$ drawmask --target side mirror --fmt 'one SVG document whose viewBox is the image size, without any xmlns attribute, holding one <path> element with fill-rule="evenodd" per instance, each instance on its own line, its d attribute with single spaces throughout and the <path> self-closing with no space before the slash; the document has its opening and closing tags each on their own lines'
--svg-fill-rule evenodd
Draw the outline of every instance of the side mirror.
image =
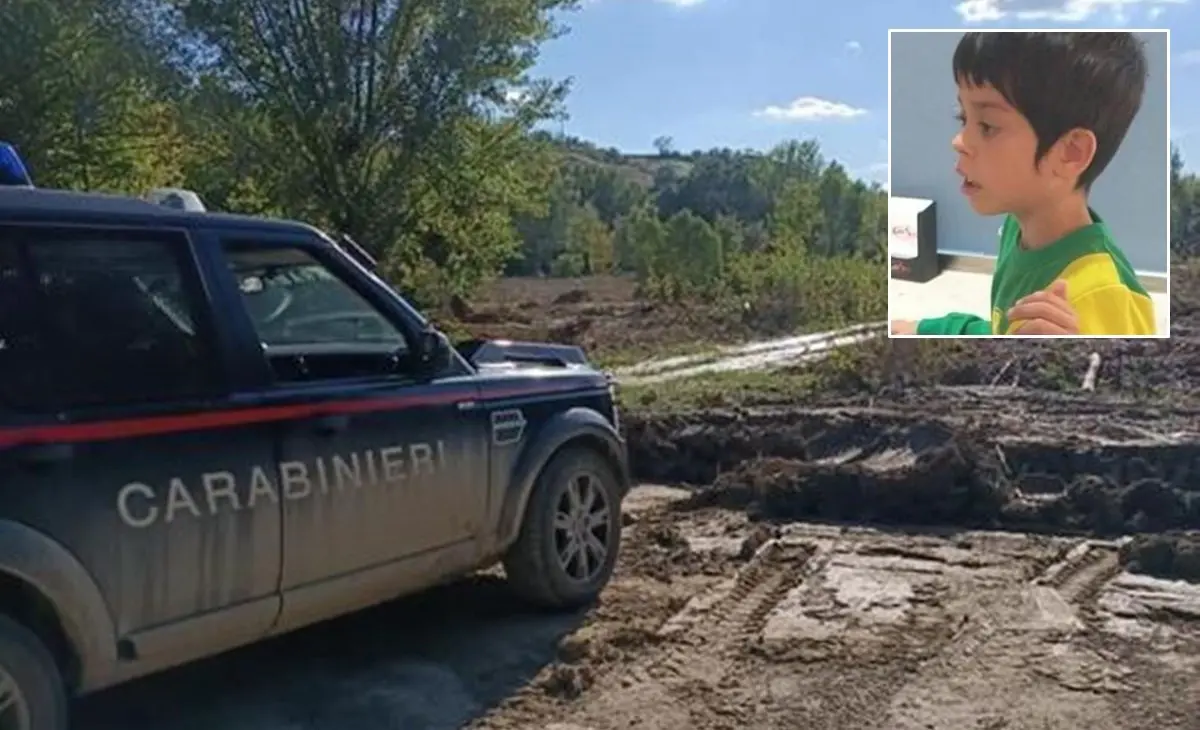
<svg viewBox="0 0 1200 730">
<path fill-rule="evenodd" d="M 431 327 L 421 331 L 417 339 L 417 346 L 414 359 L 416 366 L 422 374 L 436 374 L 448 367 L 451 361 L 451 346 L 446 336 L 435 328 Z"/>
</svg>

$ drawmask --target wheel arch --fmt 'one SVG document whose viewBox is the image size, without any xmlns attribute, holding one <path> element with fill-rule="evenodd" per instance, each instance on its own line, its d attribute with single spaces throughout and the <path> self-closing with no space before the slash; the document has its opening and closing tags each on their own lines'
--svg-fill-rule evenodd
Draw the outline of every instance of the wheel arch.
<svg viewBox="0 0 1200 730">
<path fill-rule="evenodd" d="M 565 449 L 580 446 L 594 450 L 608 461 L 617 476 L 622 498 L 632 485 L 625 442 L 611 423 L 595 410 L 584 407 L 576 407 L 558 413 L 546 422 L 527 446 L 518 461 L 504 495 L 500 520 L 499 549 L 504 550 L 516 540 L 537 478 L 550 460 Z"/>
<path fill-rule="evenodd" d="M 72 692 L 81 693 L 103 686 L 112 676 L 117 660 L 115 631 L 111 616 L 98 588 L 82 564 L 62 545 L 43 533 L 21 523 L 0 519 L 0 610 L 7 609 L 22 615 L 12 616 L 40 636 L 59 661 L 64 663 L 64 679 Z"/>
</svg>

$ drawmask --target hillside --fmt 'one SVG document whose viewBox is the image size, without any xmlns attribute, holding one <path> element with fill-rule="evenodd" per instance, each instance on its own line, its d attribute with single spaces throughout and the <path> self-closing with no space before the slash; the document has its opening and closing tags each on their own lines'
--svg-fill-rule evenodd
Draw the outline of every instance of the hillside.
<svg viewBox="0 0 1200 730">
<path fill-rule="evenodd" d="M 647 188 L 652 187 L 661 174 L 668 174 L 680 178 L 686 177 L 691 171 L 697 158 L 704 154 L 699 151 L 689 154 L 668 151 L 664 154 L 642 154 L 623 152 L 615 148 L 603 148 L 577 137 L 562 136 L 550 138 L 561 152 L 564 166 L 596 167 L 612 173 L 631 183 Z"/>
<path fill-rule="evenodd" d="M 672 150 L 668 139 L 657 140 L 658 154 L 630 154 L 571 137 L 539 133 L 533 138 L 550 149 L 557 164 L 546 209 L 517 217 L 521 246 L 520 257 L 509 262 L 504 272 L 511 276 L 575 276 L 634 273 L 647 291 L 665 288 L 679 295 L 724 290 L 713 281 L 754 266 L 760 254 L 830 258 L 857 257 L 881 260 L 883 231 L 886 218 L 885 194 L 877 185 L 853 179 L 842 165 L 823 156 L 816 140 L 790 140 L 768 151 L 719 148 L 682 153 Z"/>
</svg>

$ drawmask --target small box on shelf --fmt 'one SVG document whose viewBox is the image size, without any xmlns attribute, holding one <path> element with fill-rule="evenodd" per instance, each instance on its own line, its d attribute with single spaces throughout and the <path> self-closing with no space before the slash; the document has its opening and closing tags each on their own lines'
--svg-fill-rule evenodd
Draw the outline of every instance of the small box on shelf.
<svg viewBox="0 0 1200 730">
<path fill-rule="evenodd" d="M 921 283 L 929 281 L 940 273 L 936 233 L 936 202 L 927 199 L 903 197 L 890 197 L 888 212 L 888 248 L 891 274 L 894 278 Z"/>
</svg>

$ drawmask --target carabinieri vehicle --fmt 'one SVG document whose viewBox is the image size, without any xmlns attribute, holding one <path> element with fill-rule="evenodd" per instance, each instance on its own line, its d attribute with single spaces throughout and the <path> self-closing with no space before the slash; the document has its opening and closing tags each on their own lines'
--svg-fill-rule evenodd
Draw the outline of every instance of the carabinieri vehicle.
<svg viewBox="0 0 1200 730">
<path fill-rule="evenodd" d="M 620 507 L 630 483 L 611 382 L 574 347 L 475 341 L 456 347 L 379 277 L 361 247 L 299 223 L 197 211 L 194 198 L 169 190 L 149 200 L 39 189 L 14 172 L 11 148 L 0 155 L 10 185 L 0 187 L 0 730 L 64 730 L 71 698 L 414 592 L 502 560 L 513 588 L 536 604 L 565 610 L 593 600 L 608 581 L 620 548 Z"/>
</svg>

